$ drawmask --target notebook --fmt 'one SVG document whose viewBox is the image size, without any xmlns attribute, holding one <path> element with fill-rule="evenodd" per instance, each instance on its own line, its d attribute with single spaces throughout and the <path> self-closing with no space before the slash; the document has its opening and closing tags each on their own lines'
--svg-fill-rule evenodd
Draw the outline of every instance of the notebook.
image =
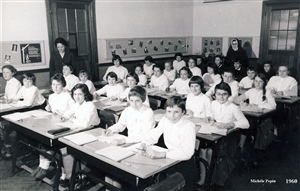
<svg viewBox="0 0 300 191">
<path fill-rule="evenodd" d="M 225 129 L 221 129 L 215 126 L 213 126 L 209 124 L 202 123 L 202 124 L 198 132 L 198 133 L 207 134 L 216 134 L 220 135 L 225 136 L 227 135 L 227 131 L 229 130 Z"/>
<path fill-rule="evenodd" d="M 95 151 L 95 153 L 108 158 L 117 162 L 118 162 L 124 159 L 134 155 L 134 152 L 133 152 L 129 149 L 121 147 L 115 146 L 111 146 Z"/>
<path fill-rule="evenodd" d="M 82 133 L 79 133 L 71 135 L 65 136 L 64 138 L 69 140 L 74 143 L 78 145 L 82 145 L 92 142 L 97 141 L 97 138 L 94 136 L 90 134 L 85 132 L 80 132 Z"/>
<path fill-rule="evenodd" d="M 111 144 L 113 140 L 118 139 L 125 139 L 126 137 L 126 136 L 119 134 L 114 134 L 110 136 L 102 135 L 98 136 L 97 139 L 102 142 L 107 142 L 105 143 Z"/>
</svg>

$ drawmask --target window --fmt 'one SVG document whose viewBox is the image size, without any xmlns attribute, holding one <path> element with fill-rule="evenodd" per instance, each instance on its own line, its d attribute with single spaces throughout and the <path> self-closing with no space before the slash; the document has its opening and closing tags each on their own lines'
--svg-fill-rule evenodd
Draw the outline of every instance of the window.
<svg viewBox="0 0 300 191">
<path fill-rule="evenodd" d="M 286 50 L 291 51 L 295 50 L 296 37 L 297 31 L 297 27 L 299 10 L 295 9 L 290 9 L 292 10 L 276 10 L 272 11 L 271 15 L 271 19 L 269 35 L 269 50 Z"/>
</svg>

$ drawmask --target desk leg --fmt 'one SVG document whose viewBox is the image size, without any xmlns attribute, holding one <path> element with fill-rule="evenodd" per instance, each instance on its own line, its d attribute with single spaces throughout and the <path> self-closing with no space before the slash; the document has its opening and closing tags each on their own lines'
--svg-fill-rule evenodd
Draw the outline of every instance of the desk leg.
<svg viewBox="0 0 300 191">
<path fill-rule="evenodd" d="M 78 159 L 75 157 L 74 156 L 74 161 L 72 169 L 72 172 L 70 184 L 70 189 L 69 187 L 70 191 L 74 191 L 74 189 L 76 181 L 76 173 L 77 175 L 76 170 Z"/>
<path fill-rule="evenodd" d="M 12 160 L 12 173 L 15 174 L 15 169 L 17 165 L 16 166 L 17 156 L 19 144 L 19 136 L 17 132 L 16 134 L 16 141 L 14 145 L 14 148 Z"/>
<path fill-rule="evenodd" d="M 218 150 L 219 146 L 217 145 L 219 145 L 219 141 L 216 142 L 218 143 L 213 144 L 212 151 L 212 155 L 211 160 L 208 171 L 206 175 L 205 182 L 206 185 L 208 186 L 212 185 L 212 180 L 213 172 L 217 162 Z"/>
</svg>

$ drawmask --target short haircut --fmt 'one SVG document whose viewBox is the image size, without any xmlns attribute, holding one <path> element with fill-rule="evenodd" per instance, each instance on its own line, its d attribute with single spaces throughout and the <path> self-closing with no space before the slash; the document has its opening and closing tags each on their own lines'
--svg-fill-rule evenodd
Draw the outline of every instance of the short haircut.
<svg viewBox="0 0 300 191">
<path fill-rule="evenodd" d="M 5 68 L 10 70 L 13 74 L 13 76 L 16 75 L 17 71 L 15 67 L 11 65 L 4 65 L 2 68 L 2 72 L 4 68 L 5 70 Z"/>
<path fill-rule="evenodd" d="M 64 88 L 66 86 L 66 82 L 64 77 L 63 74 L 59 73 L 55 73 L 57 74 L 54 74 L 53 78 L 52 76 L 50 82 L 51 82 L 50 86 L 52 84 L 53 80 L 55 80 L 60 83 L 61 83 Z"/>
<path fill-rule="evenodd" d="M 134 70 L 138 67 L 142 68 L 141 69 L 141 72 L 144 72 L 143 65 L 141 64 L 138 64 L 134 65 Z"/>
<path fill-rule="evenodd" d="M 198 59 L 202 59 L 200 60 L 203 61 L 203 57 L 199 55 L 196 55 L 196 60 Z"/>
<path fill-rule="evenodd" d="M 234 72 L 231 68 L 227 68 L 223 71 L 223 75 L 225 72 L 230 73 L 234 76 Z"/>
<path fill-rule="evenodd" d="M 223 59 L 224 58 L 220 55 L 216 55 L 215 58 L 220 58 L 221 62 Z"/>
<path fill-rule="evenodd" d="M 193 74 L 189 68 L 190 67 L 185 66 L 183 67 L 179 70 L 179 76 L 182 70 L 183 71 L 187 71 L 188 75 L 188 78 L 190 78 L 194 75 Z"/>
<path fill-rule="evenodd" d="M 132 97 L 130 96 L 135 96 L 140 97 L 143 102 L 145 102 L 147 94 L 146 95 L 146 91 L 143 87 L 139 86 L 134 86 L 136 87 L 131 88 L 128 94 L 128 98 Z"/>
<path fill-rule="evenodd" d="M 154 64 L 152 68 L 152 69 L 154 72 L 154 68 L 159 68 L 161 72 L 163 71 L 162 67 L 160 65 L 156 64 Z"/>
<path fill-rule="evenodd" d="M 171 68 L 172 71 L 174 69 L 173 64 L 171 61 L 167 61 L 164 63 L 164 67 L 165 69 L 165 64 L 168 63 L 170 64 Z"/>
<path fill-rule="evenodd" d="M 87 75 L 88 79 L 90 77 L 89 73 L 85 70 L 80 70 L 78 74 L 79 77 L 80 74 L 84 74 Z"/>
<path fill-rule="evenodd" d="M 191 78 L 189 82 L 189 86 L 193 85 L 191 84 L 196 84 L 200 85 L 201 92 L 204 92 L 205 91 L 204 87 L 204 83 L 203 79 L 199 76 L 195 76 L 191 77 Z"/>
<path fill-rule="evenodd" d="M 207 65 L 207 67 L 209 67 L 213 69 L 215 75 L 216 74 L 218 73 L 218 69 L 217 65 L 213 62 L 209 62 Z"/>
<path fill-rule="evenodd" d="M 116 78 L 114 79 L 118 80 L 118 77 L 116 73 L 111 71 L 111 72 L 108 73 L 106 77 L 106 80 L 108 80 L 108 77 L 112 78 Z"/>
<path fill-rule="evenodd" d="M 63 44 L 66 48 L 67 46 L 68 45 L 66 40 L 63 38 L 59 37 L 55 40 L 55 44 L 54 42 L 56 48 L 58 43 Z"/>
<path fill-rule="evenodd" d="M 278 71 L 280 67 L 286 67 L 289 72 L 289 66 L 286 64 L 280 64 L 278 67 Z"/>
<path fill-rule="evenodd" d="M 129 72 L 126 76 L 126 81 L 128 77 L 133 77 L 136 81 L 137 85 L 139 83 L 139 79 L 138 75 L 134 72 Z"/>
<path fill-rule="evenodd" d="M 171 107 L 171 108 L 175 106 L 177 106 L 183 110 L 181 111 L 185 114 L 186 113 L 186 109 L 185 102 L 180 96 L 173 96 L 169 98 L 168 98 L 165 105 L 165 110 L 167 107 Z"/>
<path fill-rule="evenodd" d="M 234 58 L 233 57 L 232 62 L 236 63 L 234 62 L 239 62 L 240 64 L 240 59 L 238 58 Z"/>
<path fill-rule="evenodd" d="M 150 63 L 154 63 L 154 59 L 150 56 L 146 56 L 144 60 L 145 61 L 149 61 Z"/>
<path fill-rule="evenodd" d="M 175 53 L 175 54 L 174 58 L 175 56 L 175 60 L 177 56 L 183 57 L 182 53 L 180 52 Z"/>
<path fill-rule="evenodd" d="M 264 62 L 263 65 L 264 67 L 265 64 L 269 64 L 272 69 L 273 67 L 273 62 L 270 60 L 268 60 Z"/>
<path fill-rule="evenodd" d="M 222 81 L 223 82 L 221 82 L 215 86 L 215 92 L 214 90 L 215 94 L 217 90 L 223 90 L 228 92 L 229 96 L 233 95 L 232 94 L 230 86 L 226 83 Z"/>
<path fill-rule="evenodd" d="M 122 62 L 123 64 L 121 57 L 118 55 L 114 55 L 112 58 L 112 62 L 113 64 L 115 60 L 119 60 L 121 66 Z"/>
<path fill-rule="evenodd" d="M 34 85 L 35 85 L 36 80 L 36 76 L 32 73 L 24 73 L 22 76 L 22 84 L 24 79 L 31 80 L 32 80 Z"/>
<path fill-rule="evenodd" d="M 63 67 L 65 66 L 68 67 L 73 73 L 74 67 L 72 64 L 64 64 Z"/>
<path fill-rule="evenodd" d="M 191 56 L 190 58 L 189 56 L 189 61 L 190 59 L 194 60 L 196 66 L 197 60 L 196 56 Z"/>
<path fill-rule="evenodd" d="M 256 68 L 252 67 L 254 66 L 249 66 L 247 69 L 247 71 L 252 71 L 257 72 Z"/>
<path fill-rule="evenodd" d="M 77 89 L 81 89 L 82 93 L 83 91 L 85 101 L 91 101 L 93 100 L 93 96 L 89 91 L 88 86 L 85 84 L 77 84 L 72 88 L 71 92 L 71 96 L 74 100 L 74 93 Z"/>
</svg>

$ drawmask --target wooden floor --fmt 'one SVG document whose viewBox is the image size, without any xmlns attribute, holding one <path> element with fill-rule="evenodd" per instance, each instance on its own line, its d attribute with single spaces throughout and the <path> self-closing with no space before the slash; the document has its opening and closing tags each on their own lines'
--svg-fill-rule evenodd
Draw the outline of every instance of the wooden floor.
<svg viewBox="0 0 300 191">
<path fill-rule="evenodd" d="M 299 123 L 295 123 L 293 128 L 287 136 L 287 142 L 277 142 L 272 144 L 265 154 L 263 159 L 260 161 L 259 165 L 254 168 L 246 169 L 247 168 L 238 169 L 236 168 L 233 172 L 228 181 L 231 185 L 227 190 L 232 191 L 300 191 L 300 140 L 299 142 L 300 136 Z M 11 160 L 0 160 L 0 191 L 30 191 L 35 190 L 44 191 L 53 190 L 50 186 L 45 183 L 33 180 L 29 173 L 23 170 L 19 171 L 13 176 L 11 172 Z M 263 180 L 265 183 L 251 183 L 251 180 Z M 290 179 L 298 182 L 295 184 L 286 182 Z"/>
</svg>

